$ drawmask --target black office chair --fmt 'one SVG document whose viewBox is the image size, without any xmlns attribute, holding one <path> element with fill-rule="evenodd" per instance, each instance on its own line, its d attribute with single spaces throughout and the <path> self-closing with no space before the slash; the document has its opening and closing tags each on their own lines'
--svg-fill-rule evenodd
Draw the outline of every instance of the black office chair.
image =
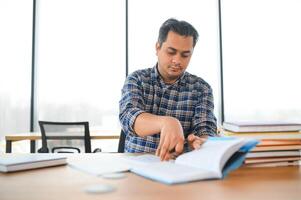
<svg viewBox="0 0 301 200">
<path fill-rule="evenodd" d="M 57 122 L 43 121 L 39 121 L 40 128 L 42 137 L 42 147 L 37 151 L 40 153 L 83 153 L 83 152 L 87 153 L 91 153 L 91 141 L 89 127 L 89 122 Z M 99 147 L 92 152 L 94 153 L 102 151 Z"/>
<path fill-rule="evenodd" d="M 124 153 L 125 141 L 125 137 L 126 139 L 125 132 L 124 134 L 123 130 L 121 130 L 120 135 L 118 147 L 118 153 Z"/>
</svg>

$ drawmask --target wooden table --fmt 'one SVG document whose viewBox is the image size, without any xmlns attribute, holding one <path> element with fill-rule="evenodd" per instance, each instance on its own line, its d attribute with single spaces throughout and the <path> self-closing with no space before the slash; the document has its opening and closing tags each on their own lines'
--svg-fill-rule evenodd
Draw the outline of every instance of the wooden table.
<svg viewBox="0 0 301 200">
<path fill-rule="evenodd" d="M 223 180 L 209 180 L 171 186 L 149 180 L 131 173 L 126 173 L 126 178 L 122 179 L 112 180 L 94 176 L 76 170 L 68 166 L 60 166 L 58 167 L 46 168 L 6 174 L 0 174 L 0 200 L 22 200 L 26 199 L 35 200 L 57 200 L 61 199 L 80 200 L 97 200 L 101 199 L 110 200 L 188 200 L 282 200 L 301 200 L 301 168 L 298 166 L 267 168 L 241 168 L 231 173 Z M 104 194 L 90 194 L 83 191 L 84 188 L 90 185 L 103 183 L 110 184 L 117 188 L 115 192 Z M 72 159 L 100 159 L 104 154 L 100 153 L 98 154 L 78 154 Z M 111 153 L 112 157 L 117 157 L 121 154 Z"/>
<path fill-rule="evenodd" d="M 12 151 L 12 142 L 26 140 L 30 140 L 30 151 L 31 153 L 35 153 L 36 151 L 36 140 L 41 140 L 41 133 L 37 132 L 26 132 L 28 133 L 9 134 L 5 136 L 6 144 L 6 153 L 11 153 Z M 91 139 L 119 139 L 120 131 L 107 131 L 103 130 L 95 131 L 91 130 L 90 133 Z"/>
</svg>

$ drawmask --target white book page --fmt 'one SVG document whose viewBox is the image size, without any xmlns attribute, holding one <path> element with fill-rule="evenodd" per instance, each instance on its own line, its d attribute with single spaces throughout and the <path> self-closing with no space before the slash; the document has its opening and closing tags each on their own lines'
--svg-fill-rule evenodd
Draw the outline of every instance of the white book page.
<svg viewBox="0 0 301 200">
<path fill-rule="evenodd" d="M 233 140 L 208 140 L 202 145 L 200 149 L 189 152 L 181 155 L 176 159 L 175 163 L 180 165 L 184 165 L 201 169 L 208 171 L 212 171 L 216 173 L 220 177 L 222 177 L 222 169 L 228 159 L 243 145 L 243 141 L 239 139 L 235 139 Z"/>
<path fill-rule="evenodd" d="M 139 164 L 147 164 L 160 162 L 160 158 L 159 157 L 152 154 L 142 154 L 144 155 L 134 156 L 129 156 L 125 157 L 126 161 L 130 162 L 128 163 Z"/>
<path fill-rule="evenodd" d="M 103 156 L 98 159 L 80 160 L 68 160 L 68 165 L 73 168 L 82 171 L 96 176 L 100 176 L 104 174 L 112 173 L 123 172 L 130 170 L 130 167 L 125 161 L 118 157 L 119 158 L 111 158 L 107 156 Z"/>
<path fill-rule="evenodd" d="M 159 157 L 152 154 L 142 154 L 144 155 L 132 156 L 127 156 L 123 158 L 125 162 L 129 165 L 131 169 L 139 167 L 148 166 L 146 165 L 157 163 L 161 163 L 160 159 Z M 174 162 L 174 160 L 172 161 L 168 161 L 170 162 Z"/>
<path fill-rule="evenodd" d="M 192 181 L 206 179 L 218 178 L 217 175 L 212 172 L 188 166 L 180 165 L 174 163 L 174 160 L 170 161 L 160 161 L 159 157 L 152 155 L 141 155 L 143 156 L 131 157 L 129 158 L 129 162 L 131 166 L 131 171 L 142 176 L 165 183 L 170 184 L 176 183 L 180 183 Z"/>
</svg>

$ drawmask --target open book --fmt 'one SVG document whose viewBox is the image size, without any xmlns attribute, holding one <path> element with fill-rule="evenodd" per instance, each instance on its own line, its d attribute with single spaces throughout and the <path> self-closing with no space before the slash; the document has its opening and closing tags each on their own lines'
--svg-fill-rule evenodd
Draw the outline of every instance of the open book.
<svg viewBox="0 0 301 200">
<path fill-rule="evenodd" d="M 246 153 L 258 143 L 258 141 L 249 139 L 217 137 L 218 138 L 210 138 L 202 145 L 200 149 L 185 153 L 179 156 L 174 160 L 170 161 L 160 161 L 159 157 L 149 154 L 138 156 L 129 156 L 127 159 L 132 172 L 150 179 L 158 181 L 167 184 L 173 184 L 208 179 L 222 179 L 226 174 L 242 165 L 245 158 Z"/>
</svg>

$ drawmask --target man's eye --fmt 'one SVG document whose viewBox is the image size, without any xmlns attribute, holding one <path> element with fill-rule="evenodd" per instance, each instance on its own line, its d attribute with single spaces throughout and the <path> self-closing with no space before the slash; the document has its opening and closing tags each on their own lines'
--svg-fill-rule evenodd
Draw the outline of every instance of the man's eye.
<svg viewBox="0 0 301 200">
<path fill-rule="evenodd" d="M 177 53 L 173 51 L 171 51 L 166 52 L 170 55 L 175 55 Z"/>
<path fill-rule="evenodd" d="M 184 58 L 186 58 L 190 56 L 190 54 L 182 54 L 181 56 Z"/>
</svg>

